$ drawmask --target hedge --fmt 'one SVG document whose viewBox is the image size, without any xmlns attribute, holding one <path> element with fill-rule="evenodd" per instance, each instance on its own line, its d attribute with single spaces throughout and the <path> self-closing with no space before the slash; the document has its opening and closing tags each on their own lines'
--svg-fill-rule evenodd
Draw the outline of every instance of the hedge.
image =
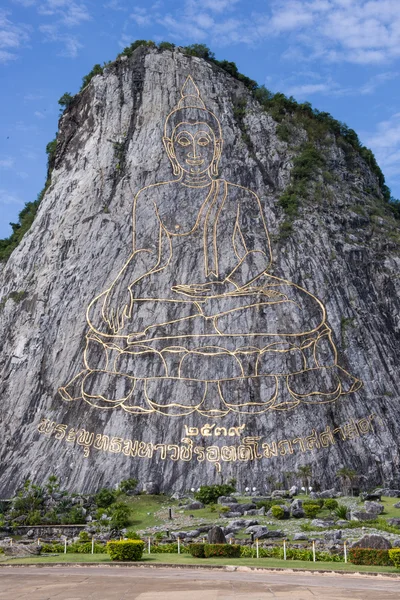
<svg viewBox="0 0 400 600">
<path fill-rule="evenodd" d="M 313 561 L 313 553 L 311 549 L 304 549 L 290 548 L 286 547 L 286 556 L 287 560 Z M 284 559 L 284 554 L 283 547 L 259 547 L 259 558 L 273 558 Z M 337 554 L 332 554 L 326 551 L 316 551 L 316 561 L 329 562 L 343 562 L 343 557 Z M 241 546 L 241 557 L 248 558 L 256 558 L 257 552 L 255 547 L 247 546 Z"/>
<path fill-rule="evenodd" d="M 388 550 L 389 557 L 392 563 L 396 568 L 400 568 L 400 548 L 394 548 L 396 549 L 392 549 Z"/>
<path fill-rule="evenodd" d="M 155 544 L 150 547 L 151 553 L 177 553 L 178 551 L 178 544 L 176 543 L 167 543 L 163 544 Z M 181 553 L 187 552 L 187 547 L 185 546 L 181 543 L 180 545 L 180 549 Z"/>
<path fill-rule="evenodd" d="M 220 557 L 239 558 L 241 555 L 241 545 L 219 544 L 204 544 L 204 552 L 205 558 L 214 557 Z"/>
<path fill-rule="evenodd" d="M 145 544 L 142 540 L 123 540 L 121 541 L 111 541 L 107 542 L 107 551 L 111 559 L 111 560 L 126 561 L 139 561 L 142 557 Z"/>
<path fill-rule="evenodd" d="M 392 564 L 389 553 L 387 549 L 356 548 L 351 548 L 349 551 L 349 559 L 351 563 L 358 565 L 390 566 Z"/>
<path fill-rule="evenodd" d="M 92 545 L 91 541 L 89 542 L 77 542 L 67 545 L 67 553 L 74 553 L 91 554 L 92 550 Z M 64 545 L 59 543 L 45 543 L 41 545 L 41 553 L 64 553 Z M 93 549 L 94 554 L 107 553 L 106 545 L 95 543 Z"/>
<path fill-rule="evenodd" d="M 187 549 L 190 554 L 194 557 L 199 558 L 205 558 L 205 543 L 193 543 L 188 545 Z"/>
</svg>

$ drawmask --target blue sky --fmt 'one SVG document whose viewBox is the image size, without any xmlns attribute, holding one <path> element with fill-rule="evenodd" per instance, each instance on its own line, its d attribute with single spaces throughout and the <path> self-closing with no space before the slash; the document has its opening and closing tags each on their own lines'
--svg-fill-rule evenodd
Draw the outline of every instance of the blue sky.
<svg viewBox="0 0 400 600">
<path fill-rule="evenodd" d="M 275 92 L 281 91 L 301 101 L 307 100 L 321 110 L 327 111 L 356 130 L 362 142 L 373 150 L 395 197 L 400 197 L 400 108 L 399 104 L 400 44 L 400 0 L 217 0 L 42 0 L 3 0 L 0 11 L 0 238 L 11 234 L 9 222 L 14 221 L 25 202 L 34 200 L 44 184 L 46 160 L 45 147 L 57 130 L 59 108 L 57 101 L 64 92 L 76 93 L 83 77 L 96 64 L 113 59 L 121 49 L 137 39 L 167 40 L 179 45 L 206 43 L 218 58 L 236 62 L 239 70 Z"/>
</svg>

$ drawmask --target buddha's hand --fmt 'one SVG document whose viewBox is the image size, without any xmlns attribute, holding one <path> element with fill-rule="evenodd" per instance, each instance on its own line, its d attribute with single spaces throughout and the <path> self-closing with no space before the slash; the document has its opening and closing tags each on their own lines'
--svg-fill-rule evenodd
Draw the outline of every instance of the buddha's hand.
<svg viewBox="0 0 400 600">
<path fill-rule="evenodd" d="M 123 290 L 122 294 L 118 286 L 114 285 L 107 293 L 104 302 L 102 312 L 103 319 L 109 326 L 113 333 L 117 333 L 124 327 L 125 321 L 131 317 L 133 301 L 133 297 L 130 289 Z"/>
<path fill-rule="evenodd" d="M 240 294 L 239 288 L 233 283 L 227 280 L 199 284 L 177 285 L 172 287 L 172 290 L 178 293 L 191 297 L 195 297 L 200 299 L 204 299 L 223 296 L 236 295 Z"/>
</svg>

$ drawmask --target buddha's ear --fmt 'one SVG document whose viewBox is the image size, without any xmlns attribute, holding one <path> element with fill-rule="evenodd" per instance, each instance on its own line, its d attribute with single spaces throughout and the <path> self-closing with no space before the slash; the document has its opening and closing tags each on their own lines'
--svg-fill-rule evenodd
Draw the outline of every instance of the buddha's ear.
<svg viewBox="0 0 400 600">
<path fill-rule="evenodd" d="M 171 139 L 167 137 L 163 137 L 163 143 L 168 156 L 171 162 L 173 168 L 173 172 L 175 176 L 176 176 L 180 175 L 181 171 L 181 169 L 176 159 L 173 143 Z"/>
<path fill-rule="evenodd" d="M 220 138 L 215 140 L 215 149 L 214 156 L 211 168 L 212 175 L 214 176 L 218 176 L 218 170 L 219 162 L 221 157 L 223 145 L 223 140 L 224 139 Z"/>
</svg>

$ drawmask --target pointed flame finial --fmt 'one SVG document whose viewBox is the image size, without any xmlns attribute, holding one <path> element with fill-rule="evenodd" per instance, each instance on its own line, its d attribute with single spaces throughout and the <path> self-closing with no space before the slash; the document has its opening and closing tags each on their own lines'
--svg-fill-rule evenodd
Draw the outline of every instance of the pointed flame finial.
<svg viewBox="0 0 400 600">
<path fill-rule="evenodd" d="M 182 88 L 181 93 L 181 98 L 178 105 L 178 108 L 182 108 L 189 107 L 205 109 L 205 105 L 202 99 L 201 99 L 199 90 L 194 82 L 193 78 L 189 75 L 186 80 Z"/>
</svg>

